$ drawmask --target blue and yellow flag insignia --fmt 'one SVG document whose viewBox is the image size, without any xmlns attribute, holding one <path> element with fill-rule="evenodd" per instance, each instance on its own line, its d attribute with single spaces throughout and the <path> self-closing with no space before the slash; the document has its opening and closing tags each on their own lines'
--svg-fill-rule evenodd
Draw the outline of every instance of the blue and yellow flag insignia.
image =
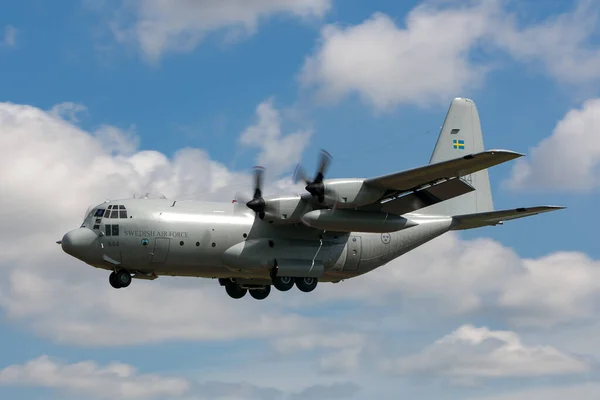
<svg viewBox="0 0 600 400">
<path fill-rule="evenodd" d="M 453 145 L 454 149 L 464 149 L 464 140 L 453 140 Z"/>
</svg>

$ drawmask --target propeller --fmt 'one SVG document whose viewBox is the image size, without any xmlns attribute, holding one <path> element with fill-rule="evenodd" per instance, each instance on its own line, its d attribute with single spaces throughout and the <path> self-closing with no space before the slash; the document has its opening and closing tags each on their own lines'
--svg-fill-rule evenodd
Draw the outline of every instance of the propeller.
<svg viewBox="0 0 600 400">
<path fill-rule="evenodd" d="M 327 151 L 321 149 L 321 152 L 318 169 L 314 179 L 311 181 L 307 178 L 306 174 L 302 167 L 298 165 L 294 174 L 294 182 L 296 183 L 302 179 L 306 184 L 305 189 L 312 195 L 317 197 L 319 202 L 323 203 L 325 199 L 325 186 L 323 182 L 325 173 L 331 161 L 332 157 Z"/>
<path fill-rule="evenodd" d="M 252 199 L 246 203 L 247 207 L 251 209 L 257 213 L 264 213 L 266 206 L 265 201 L 262 196 L 262 186 L 264 174 L 264 168 L 257 166 L 253 168 L 255 181 L 254 188 L 254 194 Z"/>
<path fill-rule="evenodd" d="M 245 196 L 236 193 L 236 199 L 238 198 L 247 205 L 246 206 L 256 213 L 257 213 L 260 219 L 264 218 L 267 207 L 267 203 L 262 196 L 262 190 L 264 174 L 264 168 L 260 166 L 256 166 L 253 168 L 254 178 L 254 191 L 253 198 L 248 200 Z"/>
</svg>

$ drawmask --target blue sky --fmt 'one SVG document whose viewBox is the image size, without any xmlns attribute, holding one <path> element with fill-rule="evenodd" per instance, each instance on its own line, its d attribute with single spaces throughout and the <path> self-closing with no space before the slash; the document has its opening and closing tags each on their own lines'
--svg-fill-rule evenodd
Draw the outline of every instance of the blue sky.
<svg viewBox="0 0 600 400">
<path fill-rule="evenodd" d="M 517 400 L 524 398 L 598 398 L 598 350 L 599 253 L 595 229 L 598 199 L 600 50 L 597 30 L 600 7 L 592 1 L 529 1 L 417 2 L 315 0 L 207 1 L 163 3 L 159 0 L 44 2 L 30 0 L 0 6 L 0 182 L 3 195 L 1 215 L 11 228 L 3 230 L 0 269 L 0 393 L 5 398 L 240 398 L 349 398 L 397 398 L 397 394 L 425 398 Z M 506 148 L 527 154 L 522 160 L 489 170 L 496 209 L 543 204 L 567 205 L 567 210 L 440 238 L 369 275 L 336 285 L 322 285 L 310 295 L 273 293 L 267 302 L 232 302 L 215 282 L 178 278 L 136 283 L 125 292 L 111 290 L 104 273 L 87 267 L 63 254 L 53 242 L 79 223 L 88 204 L 148 191 L 176 198 L 229 201 L 237 191 L 250 191 L 250 168 L 259 162 L 268 167 L 271 191 L 297 190 L 288 179 L 298 161 L 314 172 L 318 150 L 324 147 L 335 157 L 328 177 L 373 176 L 427 164 L 451 99 L 458 96 L 474 98 L 481 117 L 486 148 Z M 120 378 L 110 366 L 115 361 L 138 370 Z M 253 147 L 243 143 L 250 131 L 260 138 Z M 147 382 L 147 374 L 157 374 L 155 387 Z M 75 363 L 95 362 L 93 369 Z"/>
</svg>

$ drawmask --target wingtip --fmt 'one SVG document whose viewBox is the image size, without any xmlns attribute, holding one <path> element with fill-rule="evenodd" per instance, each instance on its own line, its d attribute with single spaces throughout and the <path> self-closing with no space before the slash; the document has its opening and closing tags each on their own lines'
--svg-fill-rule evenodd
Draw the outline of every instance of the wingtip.
<svg viewBox="0 0 600 400">
<path fill-rule="evenodd" d="M 492 153 L 499 153 L 512 156 L 512 158 L 517 158 L 525 156 L 525 154 L 517 152 L 511 150 L 501 149 L 492 149 L 487 151 L 487 152 Z"/>
<path fill-rule="evenodd" d="M 566 209 L 568 207 L 564 206 L 547 206 L 549 209 L 556 210 Z"/>
<path fill-rule="evenodd" d="M 527 208 L 530 209 L 537 209 L 541 211 L 539 212 L 548 212 L 561 210 L 567 208 L 566 206 L 546 205 L 543 206 L 531 207 Z M 524 208 L 523 208 L 523 210 L 528 210 Z"/>
</svg>

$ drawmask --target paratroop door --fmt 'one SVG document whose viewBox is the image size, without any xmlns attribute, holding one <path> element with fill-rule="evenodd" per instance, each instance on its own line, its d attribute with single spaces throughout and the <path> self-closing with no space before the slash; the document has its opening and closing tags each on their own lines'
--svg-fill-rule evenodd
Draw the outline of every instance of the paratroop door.
<svg viewBox="0 0 600 400">
<path fill-rule="evenodd" d="M 347 243 L 348 248 L 347 253 L 346 261 L 344 265 L 344 271 L 357 271 L 358 269 L 361 256 L 362 245 L 360 236 L 350 236 Z"/>
<path fill-rule="evenodd" d="M 157 263 L 161 263 L 166 261 L 168 255 L 170 244 L 170 238 L 155 238 L 155 242 L 154 247 L 152 258 L 152 262 Z"/>
</svg>

